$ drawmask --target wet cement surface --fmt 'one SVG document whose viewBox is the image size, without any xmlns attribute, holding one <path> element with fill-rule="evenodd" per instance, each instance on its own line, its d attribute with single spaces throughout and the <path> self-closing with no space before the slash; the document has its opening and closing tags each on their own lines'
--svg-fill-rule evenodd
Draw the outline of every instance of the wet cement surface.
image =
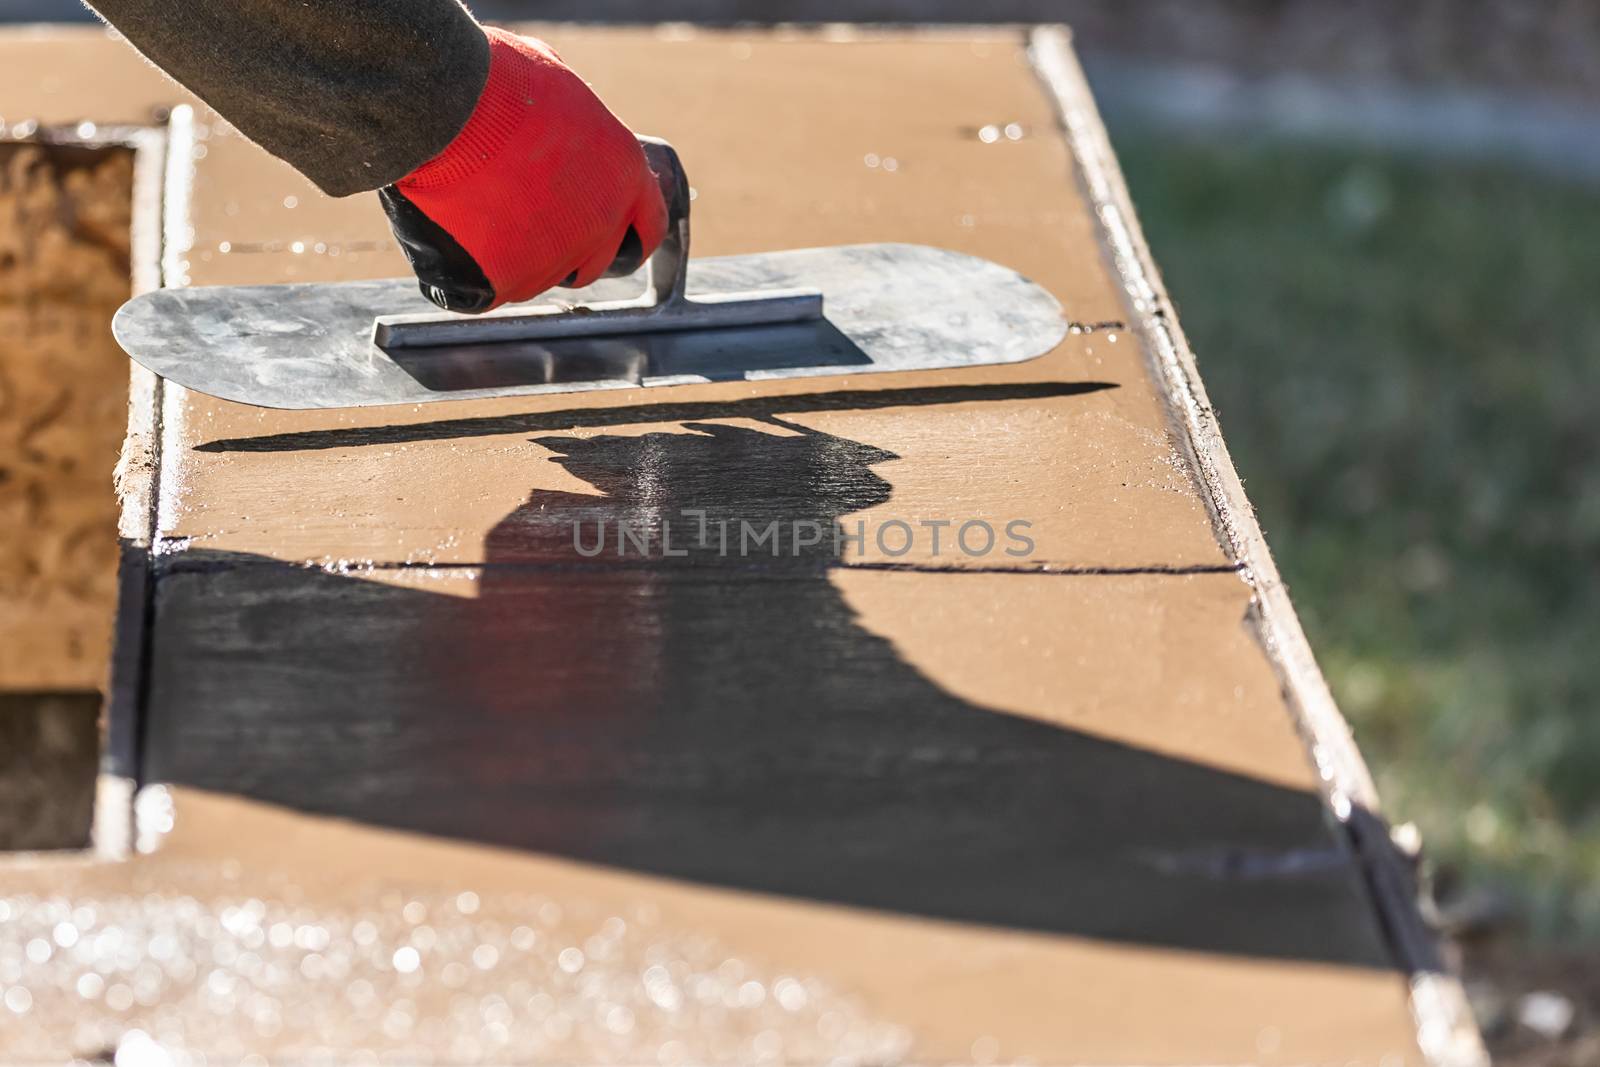
<svg viewBox="0 0 1600 1067">
<path fill-rule="evenodd" d="M 863 625 L 825 573 L 491 567 L 469 576 L 473 597 L 282 568 L 201 553 L 193 563 L 222 571 L 171 575 L 161 586 L 146 769 L 152 780 L 221 791 L 305 811 L 718 886 L 975 924 L 1241 955 L 1386 967 L 1390 961 L 1364 906 L 1353 861 L 1328 834 L 1316 796 L 990 707 L 945 691 Z M 1054 579 L 1069 611 L 1089 579 Z M 1003 611 L 1011 590 L 988 591 Z"/>
<path fill-rule="evenodd" d="M 533 854 L 380 830 L 192 790 L 176 789 L 147 803 L 154 824 L 172 827 L 151 852 L 120 864 L 11 864 L 0 900 L 18 951 L 40 939 L 51 949 L 45 962 L 27 964 L 29 999 L 0 1036 L 9 1058 L 38 1061 L 99 1054 L 141 1029 L 179 1057 L 203 1051 L 211 1062 L 236 1062 L 249 1052 L 290 1064 L 326 1060 L 329 1050 L 442 1063 L 732 1063 L 1063 1062 L 1415 1063 L 1406 1020 L 1395 1016 L 1392 980 L 1368 968 L 1192 952 L 1066 936 L 1047 936 L 696 885 Z"/>
<path fill-rule="evenodd" d="M 804 975 L 849 1001 L 839 1018 L 865 1021 L 857 1061 L 1415 1062 L 1407 999 L 1250 620 L 1251 592 L 1224 555 L 1142 356 L 1050 108 L 1016 35 L 1000 31 L 855 38 L 566 30 L 549 35 L 630 123 L 671 138 L 697 165 L 696 246 L 707 253 L 872 240 L 917 240 L 992 258 L 1046 285 L 1084 328 L 1055 353 L 1020 367 L 791 385 L 716 385 L 676 391 L 309 415 L 263 412 L 174 391 L 168 396 L 143 774 L 173 787 L 172 838 L 129 864 L 24 873 L 14 891 L 114 909 L 153 892 L 194 953 L 215 953 L 226 906 L 293 907 L 343 949 L 352 916 L 374 915 L 390 957 L 366 988 L 406 1000 L 436 1049 L 483 1025 L 483 1001 L 452 1024 L 442 955 L 408 970 L 386 924 L 414 897 L 426 909 L 471 889 L 507 930 L 529 921 L 531 891 L 600 917 L 654 907 L 676 937 L 709 939 L 765 976 Z M 384 275 L 402 270 L 372 203 L 327 200 L 202 113 L 186 274 L 194 284 Z M 686 511 L 785 531 L 833 522 L 1032 521 L 1032 553 L 969 555 L 820 542 L 755 556 L 659 539 Z M 240 1006 L 251 989 L 289 1009 L 328 995 L 298 956 L 303 983 L 224 969 L 228 1011 L 195 994 L 181 973 L 84 1017 L 99 1028 L 152 1020 L 169 997 L 175 1034 L 201 1048 L 284 1047 Z M 576 550 L 604 522 L 652 533 L 655 552 L 587 557 Z M 660 1032 L 642 1027 L 579 1059 L 667 1062 Z M 55 1018 L 83 994 L 67 971 L 30 993 L 34 1020 Z M 526 960 L 514 1028 L 557 971 Z M 820 1020 L 806 1020 L 777 1059 L 813 1063 Z M 14 93 L 42 114 L 81 106 L 59 86 Z M 688 1060 L 747 1062 L 756 1047 L 735 1043 L 683 1051 Z M 341 1032 L 341 1048 L 386 1048 L 370 1027 Z M 559 1043 L 520 1046 L 529 1060 L 573 1058 Z M 1016 122 L 1021 139 L 986 144 L 978 132 Z M 493 1059 L 493 1041 L 440 1058 Z M 647 980 L 626 955 L 625 988 Z"/>
</svg>

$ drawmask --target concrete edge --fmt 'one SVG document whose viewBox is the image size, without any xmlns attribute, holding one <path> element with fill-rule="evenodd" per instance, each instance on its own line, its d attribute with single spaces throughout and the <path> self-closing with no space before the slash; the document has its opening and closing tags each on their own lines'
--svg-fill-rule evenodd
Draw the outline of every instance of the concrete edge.
<svg viewBox="0 0 1600 1067">
<path fill-rule="evenodd" d="M 90 844 L 101 858 L 121 858 L 128 853 L 131 836 L 137 684 L 143 652 L 148 586 L 148 551 L 153 500 L 152 474 L 156 460 L 155 427 L 160 380 L 130 360 L 128 429 L 113 477 L 119 504 L 117 599 L 113 625 L 113 645 L 105 691 L 106 735 L 97 787 Z M 140 130 L 140 145 L 136 150 L 133 198 L 132 291 L 134 296 L 158 287 L 162 207 L 167 136 L 163 129 Z"/>
<path fill-rule="evenodd" d="M 92 834 L 92 849 L 98 857 L 111 860 L 126 858 L 136 847 L 139 835 L 136 821 L 142 715 L 153 593 L 153 553 L 158 513 L 166 390 L 160 377 L 130 361 L 128 428 L 115 476 L 119 507 L 118 537 L 120 549 L 112 658 L 106 692 L 106 741 L 102 756 Z M 187 231 L 193 156 L 193 111 L 185 106 L 173 109 L 165 129 L 141 130 L 136 151 L 132 279 L 135 296 L 171 282 L 174 239 Z"/>
<path fill-rule="evenodd" d="M 1486 1067 L 1489 1060 L 1459 980 L 1440 965 L 1434 937 L 1420 913 L 1409 866 L 1389 838 L 1370 772 L 1318 666 L 1231 459 L 1186 338 L 1166 296 L 1082 68 L 1072 52 L 1070 32 L 1065 26 L 1038 26 L 1028 33 L 1029 58 L 1057 109 L 1059 123 L 1072 148 L 1079 181 L 1100 224 L 1102 246 L 1140 330 L 1151 372 L 1195 469 L 1218 536 L 1253 592 L 1251 619 L 1317 769 L 1325 800 L 1363 867 L 1377 917 L 1410 984 L 1410 1004 L 1423 1056 L 1437 1067 Z"/>
<path fill-rule="evenodd" d="M 132 646 L 144 644 L 141 625 L 125 631 L 121 622 L 130 611 L 142 618 L 145 599 L 139 549 L 149 544 L 148 518 L 154 499 L 149 477 L 152 435 L 150 429 L 160 380 L 134 363 L 130 365 L 128 432 L 112 475 L 119 506 L 118 522 L 119 558 L 111 657 L 103 692 L 101 716 L 104 726 L 87 847 L 42 853 L 22 852 L 5 854 L 5 862 L 50 863 L 125 856 L 131 821 L 133 787 L 123 756 L 127 751 L 126 724 L 131 721 L 125 680 L 138 677 L 137 665 L 122 662 Z M 5 137 L 5 126 L 0 123 L 0 140 L 100 149 L 131 148 L 134 158 L 131 198 L 130 283 L 132 296 L 155 287 L 159 279 L 160 231 L 167 136 L 163 129 L 136 125 L 83 123 L 47 128 L 25 121 L 12 129 L 27 131 L 22 137 Z"/>
</svg>

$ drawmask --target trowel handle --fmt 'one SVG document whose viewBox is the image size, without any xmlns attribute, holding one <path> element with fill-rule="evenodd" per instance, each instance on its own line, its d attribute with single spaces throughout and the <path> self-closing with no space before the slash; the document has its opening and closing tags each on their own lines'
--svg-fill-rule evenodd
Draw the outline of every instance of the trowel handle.
<svg viewBox="0 0 1600 1067">
<path fill-rule="evenodd" d="M 669 227 L 687 219 L 690 211 L 689 183 L 677 151 L 664 139 L 640 135 L 638 139 L 652 171 L 657 175 L 668 213 Z"/>
<path fill-rule="evenodd" d="M 659 302 L 683 295 L 683 268 L 688 256 L 690 195 L 688 180 L 678 155 L 669 143 L 659 138 L 639 136 L 639 142 L 651 169 L 659 181 L 668 216 L 667 235 L 651 259 L 651 286 Z M 606 273 L 607 278 L 630 275 L 641 266 L 642 246 L 637 233 L 630 228 L 614 261 Z"/>
</svg>

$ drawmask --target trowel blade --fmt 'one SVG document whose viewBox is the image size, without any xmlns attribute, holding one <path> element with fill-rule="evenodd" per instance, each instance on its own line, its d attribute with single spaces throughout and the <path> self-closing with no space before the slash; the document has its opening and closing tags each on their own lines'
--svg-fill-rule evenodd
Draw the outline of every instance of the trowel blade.
<svg viewBox="0 0 1600 1067">
<path fill-rule="evenodd" d="M 114 318 L 114 335 L 130 356 L 162 377 L 191 390 L 255 406 L 295 409 L 354 407 L 595 390 L 940 368 L 1025 361 L 1051 351 L 1068 331 L 1061 307 L 1049 293 L 1007 267 L 952 251 L 906 244 L 867 244 L 691 260 L 686 283 L 690 296 L 800 289 L 822 292 L 824 316 L 811 321 L 540 341 L 509 341 L 385 350 L 373 340 L 374 318 L 433 311 L 410 279 L 311 284 L 162 289 L 125 303 Z M 640 277 L 604 280 L 567 298 L 572 303 L 626 299 L 640 291 Z M 557 303 L 546 296 L 533 306 Z"/>
</svg>

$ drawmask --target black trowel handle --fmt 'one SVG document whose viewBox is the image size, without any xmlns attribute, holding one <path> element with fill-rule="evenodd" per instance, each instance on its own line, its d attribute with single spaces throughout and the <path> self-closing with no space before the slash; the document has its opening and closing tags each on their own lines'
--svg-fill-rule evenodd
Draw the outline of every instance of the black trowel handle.
<svg viewBox="0 0 1600 1067">
<path fill-rule="evenodd" d="M 657 175 L 667 209 L 670 227 L 688 218 L 690 209 L 690 189 L 687 177 L 677 152 L 667 141 L 641 135 L 638 139 L 653 172 Z"/>
<path fill-rule="evenodd" d="M 690 204 L 688 179 L 677 154 L 670 144 L 659 138 L 639 136 L 639 141 L 651 169 L 658 178 L 668 214 L 668 232 L 662 247 L 675 243 L 680 247 L 676 257 L 679 264 L 688 257 L 688 223 Z M 605 277 L 618 277 L 632 274 L 642 263 L 642 246 L 638 234 L 630 227 L 611 266 L 606 273 Z"/>
</svg>

